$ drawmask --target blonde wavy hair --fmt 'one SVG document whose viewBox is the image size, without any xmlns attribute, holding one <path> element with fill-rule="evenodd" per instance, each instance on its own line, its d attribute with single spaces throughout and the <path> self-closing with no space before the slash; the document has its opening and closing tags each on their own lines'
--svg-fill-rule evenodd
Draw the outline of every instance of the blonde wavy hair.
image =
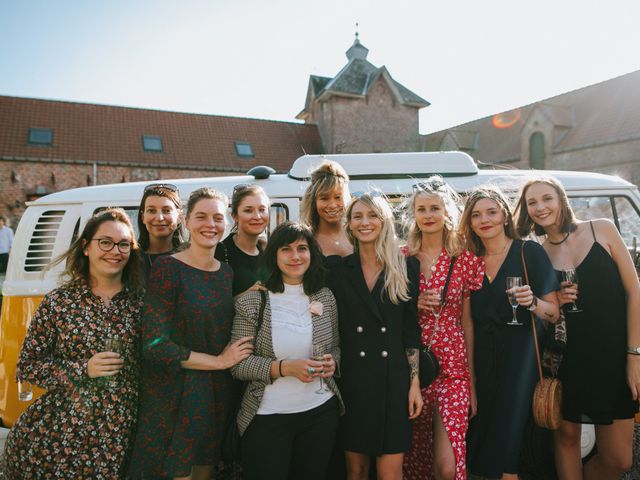
<svg viewBox="0 0 640 480">
<path fill-rule="evenodd" d="M 320 218 L 316 206 L 316 201 L 319 196 L 327 194 L 337 188 L 342 190 L 343 200 L 346 206 L 350 196 L 348 186 L 349 178 L 342 166 L 336 162 L 329 160 L 325 160 L 321 165 L 311 172 L 311 183 L 302 197 L 301 204 L 300 221 L 310 226 L 315 233 L 319 226 Z"/>
<path fill-rule="evenodd" d="M 384 272 L 384 285 L 383 292 L 386 291 L 391 303 L 396 304 L 410 299 L 407 274 L 406 261 L 399 247 L 399 241 L 395 231 L 393 212 L 386 198 L 379 191 L 368 191 L 357 197 L 354 197 L 347 208 L 345 229 L 347 237 L 357 252 L 360 244 L 351 231 L 349 224 L 351 220 L 353 207 L 359 202 L 372 210 L 381 221 L 382 226 L 380 234 L 375 243 L 375 249 L 376 257 Z"/>
<path fill-rule="evenodd" d="M 458 194 L 446 184 L 441 176 L 436 175 L 427 178 L 424 182 L 420 182 L 413 186 L 413 193 L 403 204 L 403 224 L 407 233 L 407 245 L 410 255 L 414 255 L 420 250 L 422 241 L 422 232 L 415 219 L 415 206 L 417 198 L 437 198 L 443 206 L 445 213 L 445 217 L 443 233 L 443 244 L 449 256 L 458 256 L 464 248 L 463 242 L 457 228 L 461 212 L 461 200 Z"/>
</svg>

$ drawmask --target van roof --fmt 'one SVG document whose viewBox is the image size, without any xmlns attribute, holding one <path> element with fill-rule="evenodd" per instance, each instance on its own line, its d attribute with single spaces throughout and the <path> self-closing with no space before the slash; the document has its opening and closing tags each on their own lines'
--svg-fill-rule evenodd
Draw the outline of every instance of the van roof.
<svg viewBox="0 0 640 480">
<path fill-rule="evenodd" d="M 344 155 L 305 155 L 296 160 L 289 174 L 275 174 L 266 179 L 257 179 L 251 175 L 220 177 L 207 177 L 183 179 L 163 179 L 158 182 L 175 184 L 179 188 L 182 199 L 187 198 L 192 191 L 203 186 L 211 186 L 231 196 L 234 186 L 241 183 L 253 183 L 263 186 L 268 195 L 275 198 L 301 196 L 306 188 L 310 169 L 327 159 L 338 161 L 351 177 L 351 191 L 365 190 L 370 186 L 375 186 L 388 194 L 407 192 L 407 187 L 418 178 L 424 178 L 435 173 L 442 175 L 458 191 L 468 191 L 482 184 L 493 184 L 509 190 L 515 190 L 527 179 L 533 176 L 555 176 L 567 190 L 638 189 L 634 185 L 619 177 L 589 172 L 561 171 L 542 171 L 507 169 L 493 170 L 478 170 L 471 157 L 461 152 L 439 152 L 437 153 L 411 153 Z M 134 204 L 140 201 L 145 186 L 156 182 L 146 181 L 77 188 L 54 193 L 28 203 L 28 205 L 42 205 L 68 203 L 83 203 L 87 201 L 105 204 L 113 203 Z M 428 168 L 420 166 L 428 160 Z"/>
</svg>

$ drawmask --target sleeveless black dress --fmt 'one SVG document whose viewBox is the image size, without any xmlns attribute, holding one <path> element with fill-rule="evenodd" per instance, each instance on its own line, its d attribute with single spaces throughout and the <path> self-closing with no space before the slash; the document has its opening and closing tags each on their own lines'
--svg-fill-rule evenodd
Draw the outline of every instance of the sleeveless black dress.
<svg viewBox="0 0 640 480">
<path fill-rule="evenodd" d="M 611 256 L 597 240 L 591 224 L 594 242 L 586 257 L 577 267 L 579 291 L 576 304 L 583 312 L 567 313 L 570 304 L 565 306 L 565 316 L 567 324 L 567 348 L 558 375 L 563 383 L 563 415 L 565 420 L 578 423 L 611 424 L 613 420 L 632 418 L 638 410 L 638 404 L 632 398 L 626 379 L 627 319 L 626 296 L 618 269 Z"/>
</svg>

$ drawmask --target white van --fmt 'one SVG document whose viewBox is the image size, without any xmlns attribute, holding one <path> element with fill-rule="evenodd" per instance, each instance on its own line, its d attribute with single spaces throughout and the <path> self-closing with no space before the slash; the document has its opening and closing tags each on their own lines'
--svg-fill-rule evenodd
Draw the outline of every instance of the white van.
<svg viewBox="0 0 640 480">
<path fill-rule="evenodd" d="M 5 426 L 11 426 L 27 404 L 18 401 L 15 370 L 18 353 L 31 317 L 43 296 L 58 284 L 62 265 L 44 272 L 45 266 L 54 258 L 66 251 L 86 222 L 97 210 L 109 206 L 123 207 L 129 214 L 135 226 L 140 202 L 146 182 L 80 188 L 54 193 L 30 203 L 17 229 L 5 282 L 2 288 L 3 299 L 0 329 L 0 419 Z M 184 202 L 192 191 L 203 186 L 210 186 L 231 196 L 234 185 L 242 183 L 255 183 L 261 185 L 272 200 L 271 227 L 287 219 L 298 220 L 301 197 L 309 183 L 309 172 L 326 159 L 335 160 L 342 165 L 350 177 L 350 192 L 364 191 L 374 186 L 394 200 L 411 192 L 414 184 L 420 179 L 436 173 L 442 175 L 453 188 L 463 193 L 483 184 L 495 184 L 512 193 L 535 172 L 520 170 L 479 170 L 471 157 L 462 152 L 440 152 L 436 153 L 411 153 L 322 155 L 305 155 L 296 160 L 288 174 L 271 174 L 272 170 L 266 167 L 255 167 L 245 176 L 173 180 L 161 180 L 177 186 Z M 557 177 L 567 190 L 573 208 L 580 219 L 606 217 L 614 221 L 629 247 L 640 234 L 640 195 L 637 187 L 617 177 L 599 174 L 557 171 L 539 172 Z"/>
</svg>

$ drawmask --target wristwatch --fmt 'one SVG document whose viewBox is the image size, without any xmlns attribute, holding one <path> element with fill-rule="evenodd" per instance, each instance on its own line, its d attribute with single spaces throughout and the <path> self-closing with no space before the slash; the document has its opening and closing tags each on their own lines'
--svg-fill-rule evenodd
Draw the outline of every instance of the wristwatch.
<svg viewBox="0 0 640 480">
<path fill-rule="evenodd" d="M 527 307 L 525 308 L 530 311 L 534 311 L 537 307 L 537 297 L 533 295 L 533 299 L 531 304 Z"/>
<path fill-rule="evenodd" d="M 629 346 L 627 349 L 627 353 L 630 354 L 636 355 L 640 355 L 640 346 L 636 346 L 632 347 Z"/>
</svg>

